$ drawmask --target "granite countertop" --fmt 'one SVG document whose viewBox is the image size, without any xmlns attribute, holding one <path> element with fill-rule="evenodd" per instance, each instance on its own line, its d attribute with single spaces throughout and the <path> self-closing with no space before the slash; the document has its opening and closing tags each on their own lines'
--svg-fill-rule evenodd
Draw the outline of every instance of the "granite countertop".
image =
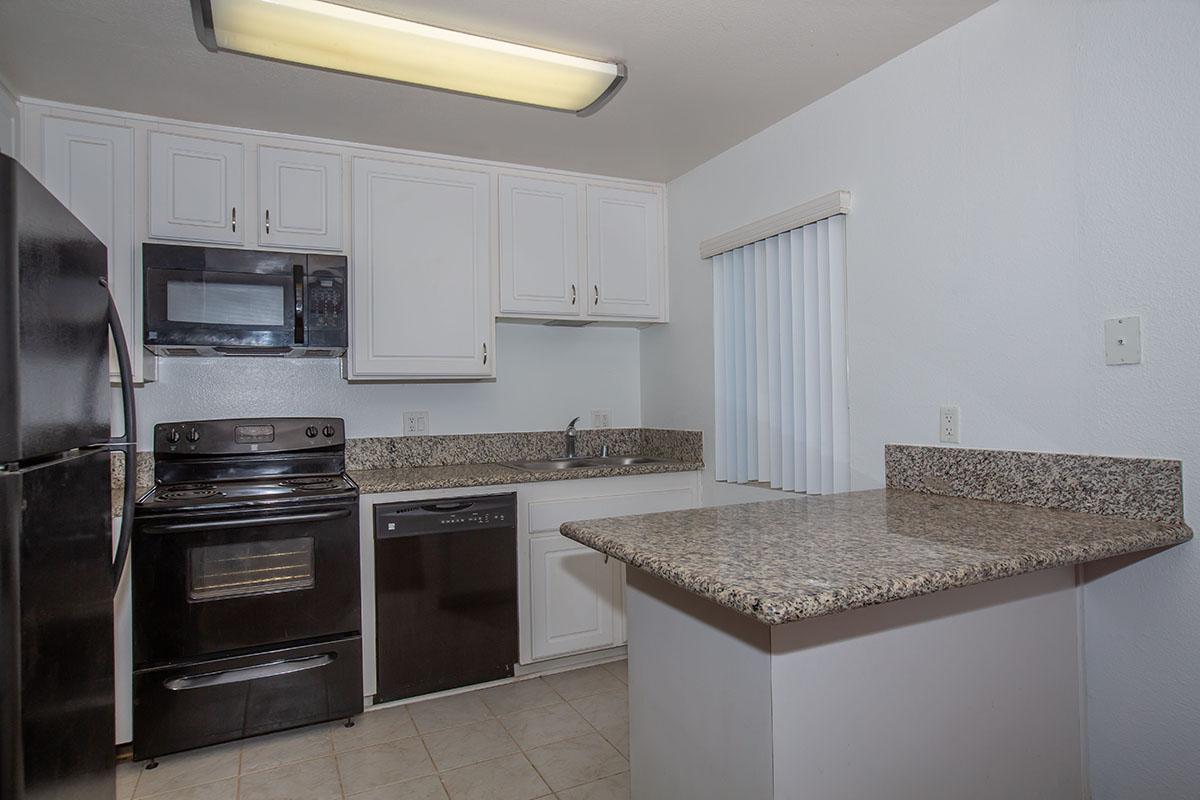
<svg viewBox="0 0 1200 800">
<path fill-rule="evenodd" d="M 580 479 L 695 471 L 703 469 L 703 462 L 679 461 L 667 461 L 621 467 L 575 468 L 564 470 L 533 472 L 496 463 L 466 464 L 435 466 L 397 467 L 348 471 L 349 476 L 359 485 L 361 493 L 368 494 L 452 488 L 464 488 L 574 479 Z"/>
<path fill-rule="evenodd" d="M 564 535 L 676 585 L 771 625 L 784 623 L 1044 569 L 1177 544 L 1189 540 L 1193 533 L 1183 522 L 1142 520 L 893 489 L 885 489 L 568 523 L 560 528 Z"/>
</svg>

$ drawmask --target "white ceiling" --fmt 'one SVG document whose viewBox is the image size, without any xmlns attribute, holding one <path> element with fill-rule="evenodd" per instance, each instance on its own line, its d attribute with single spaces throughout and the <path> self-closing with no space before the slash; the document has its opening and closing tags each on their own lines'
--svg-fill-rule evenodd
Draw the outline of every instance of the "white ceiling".
<svg viewBox="0 0 1200 800">
<path fill-rule="evenodd" d="M 22 95 L 178 118 L 644 179 L 673 178 L 984 7 L 993 0 L 505 0 L 344 0 L 349 4 L 436 25 L 628 64 L 629 81 L 605 108 L 587 118 L 221 53 L 208 53 L 195 37 L 188 0 L 1 0 L 0 5 L 0 76 Z"/>
</svg>

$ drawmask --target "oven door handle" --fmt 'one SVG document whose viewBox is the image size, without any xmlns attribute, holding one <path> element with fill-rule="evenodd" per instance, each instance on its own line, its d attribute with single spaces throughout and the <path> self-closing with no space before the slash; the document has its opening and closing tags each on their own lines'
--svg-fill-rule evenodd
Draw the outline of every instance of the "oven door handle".
<svg viewBox="0 0 1200 800">
<path fill-rule="evenodd" d="M 242 517 L 211 521 L 163 524 L 154 526 L 148 526 L 145 530 L 151 533 L 164 532 L 189 532 L 226 529 L 253 526 L 323 521 L 344 518 L 350 516 L 349 508 L 329 511 L 265 517 Z"/>
<path fill-rule="evenodd" d="M 276 661 L 265 664 L 191 676 L 184 676 L 164 681 L 164 687 L 171 691 L 178 691 L 203 688 L 280 676 L 322 667 L 332 663 L 336 657 L 336 653 L 327 653 L 297 659 Z"/>
</svg>

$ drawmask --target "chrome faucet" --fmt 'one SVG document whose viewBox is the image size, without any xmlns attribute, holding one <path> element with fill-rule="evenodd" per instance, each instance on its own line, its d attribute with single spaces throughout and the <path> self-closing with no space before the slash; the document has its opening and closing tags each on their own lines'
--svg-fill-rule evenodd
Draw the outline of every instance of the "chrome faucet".
<svg viewBox="0 0 1200 800">
<path fill-rule="evenodd" d="M 576 417 L 569 423 L 564 432 L 565 442 L 565 458 L 571 459 L 576 457 L 576 438 L 577 434 L 575 426 L 580 418 Z"/>
</svg>

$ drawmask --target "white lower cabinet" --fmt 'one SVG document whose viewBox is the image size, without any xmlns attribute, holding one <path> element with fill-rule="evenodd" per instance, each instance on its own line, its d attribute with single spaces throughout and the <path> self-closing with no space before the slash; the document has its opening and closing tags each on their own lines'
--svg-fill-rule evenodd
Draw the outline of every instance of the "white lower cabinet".
<svg viewBox="0 0 1200 800">
<path fill-rule="evenodd" d="M 565 522 L 593 518 L 631 515 L 689 508 L 699 504 L 698 473 L 675 474 L 531 484 L 518 493 L 518 524 L 519 570 L 529 597 L 522 604 L 522 663 L 622 645 L 626 641 L 624 607 L 625 565 L 559 534 L 559 526 Z"/>
<path fill-rule="evenodd" d="M 531 535 L 528 545 L 531 605 L 531 657 L 536 659 L 613 646 L 622 643 L 625 638 L 616 634 L 616 621 L 620 613 L 621 593 L 620 564 L 587 547 L 565 538 L 554 530 Z"/>
</svg>

